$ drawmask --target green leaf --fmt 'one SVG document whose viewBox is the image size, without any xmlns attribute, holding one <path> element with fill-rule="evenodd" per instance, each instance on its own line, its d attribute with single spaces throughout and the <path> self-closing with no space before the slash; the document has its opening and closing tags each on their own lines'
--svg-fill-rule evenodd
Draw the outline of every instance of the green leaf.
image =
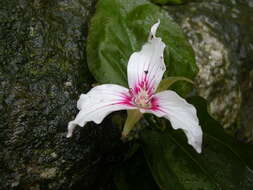
<svg viewBox="0 0 253 190">
<path fill-rule="evenodd" d="M 157 22 L 159 18 L 161 22 L 157 36 L 161 37 L 167 46 L 165 50 L 165 61 L 167 69 L 164 77 L 173 76 L 181 76 L 193 79 L 198 71 L 195 61 L 194 53 L 191 47 L 178 25 L 170 18 L 165 10 L 151 3 L 147 0 L 100 0 L 97 5 L 96 12 L 90 23 L 87 46 L 87 57 L 89 68 L 96 79 L 99 83 L 116 83 L 127 87 L 127 65 L 130 55 L 134 52 L 140 50 L 143 44 L 147 42 L 148 36 L 151 26 Z M 189 87 L 185 83 L 181 83 L 175 88 L 183 93 L 188 91 Z"/>
<path fill-rule="evenodd" d="M 193 84 L 195 83 L 191 80 L 187 78 L 183 77 L 168 77 L 164 79 L 160 82 L 160 83 L 157 89 L 157 92 L 160 92 L 166 90 L 172 85 L 176 82 L 181 81 L 185 81 L 189 83 Z"/>
<path fill-rule="evenodd" d="M 207 106 L 205 100 L 199 97 L 195 97 L 188 100 L 190 103 L 194 104 L 198 111 L 198 117 L 204 133 L 203 140 L 203 151 L 200 155 L 188 144 L 184 133 L 180 130 L 173 130 L 170 126 L 163 132 L 158 130 L 150 129 L 143 130 L 141 136 L 142 147 L 147 161 L 154 177 L 161 189 L 166 190 L 174 189 L 181 190 L 193 190 L 197 189 L 206 190 L 214 190 L 218 189 L 231 190 L 249 190 L 253 189 L 253 146 L 249 145 L 241 144 L 231 137 L 227 135 L 217 121 L 210 117 L 207 111 Z"/>
</svg>

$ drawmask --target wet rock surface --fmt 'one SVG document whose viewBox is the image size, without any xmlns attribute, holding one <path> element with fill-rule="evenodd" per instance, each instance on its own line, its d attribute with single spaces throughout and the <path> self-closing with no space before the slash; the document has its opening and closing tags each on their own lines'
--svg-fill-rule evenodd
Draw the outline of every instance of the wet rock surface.
<svg viewBox="0 0 253 190">
<path fill-rule="evenodd" d="M 187 4 L 179 6 L 167 6 L 165 7 L 173 18 L 177 21 L 184 31 L 193 47 L 196 54 L 196 60 L 199 67 L 199 73 L 196 79 L 197 89 L 198 93 L 210 101 L 210 113 L 227 128 L 233 124 L 237 123 L 237 129 L 240 128 L 240 136 L 246 141 L 253 141 L 253 116 L 252 111 L 253 107 L 252 102 L 253 97 L 252 92 L 253 52 L 253 26 L 248 23 L 253 23 L 253 8 L 251 0 L 235 0 L 231 1 L 225 0 L 217 0 L 213 1 L 201 0 L 197 0 Z"/>
<path fill-rule="evenodd" d="M 0 69 L 0 102 L 0 131 L 0 190 L 23 190 L 74 189 L 113 189 L 111 180 L 112 166 L 117 158 L 113 156 L 113 152 L 120 152 L 121 143 L 119 131 L 110 123 L 110 118 L 101 125 L 88 124 L 87 128 L 76 130 L 73 139 L 66 139 L 66 124 L 77 114 L 76 104 L 79 94 L 88 90 L 94 81 L 87 70 L 85 50 L 88 24 L 89 19 L 95 8 L 95 2 L 86 0 L 63 1 L 59 0 L 41 0 L 23 1 L 23 0 L 0 1 Z"/>
</svg>

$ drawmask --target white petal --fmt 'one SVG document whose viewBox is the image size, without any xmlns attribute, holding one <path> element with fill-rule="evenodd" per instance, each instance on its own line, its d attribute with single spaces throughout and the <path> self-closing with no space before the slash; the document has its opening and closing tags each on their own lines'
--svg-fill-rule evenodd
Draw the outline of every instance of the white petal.
<svg viewBox="0 0 253 190">
<path fill-rule="evenodd" d="M 98 124 L 101 123 L 104 118 L 109 114 L 114 111 L 129 109 L 136 109 L 129 100 L 129 93 L 127 88 L 118 85 L 110 84 L 106 84 L 98 86 L 93 88 L 86 94 L 82 94 L 77 102 L 77 106 L 80 111 L 79 112 L 74 120 L 69 122 L 68 126 L 68 130 L 67 137 L 71 137 L 74 129 L 77 125 L 83 127 L 87 122 L 92 121 Z"/>
<path fill-rule="evenodd" d="M 155 98 L 157 99 L 157 109 L 153 110 L 145 111 L 151 113 L 152 113 L 159 117 L 163 117 L 169 120 L 170 120 L 171 124 L 174 129 L 182 129 L 185 133 L 187 137 L 188 141 L 189 144 L 193 146 L 198 153 L 201 153 L 202 137 L 202 131 L 197 117 L 196 110 L 194 106 L 186 102 L 186 100 L 182 98 L 176 93 L 173 91 L 167 90 L 169 91 L 165 91 L 155 94 Z"/>
<path fill-rule="evenodd" d="M 135 88 L 135 86 L 141 83 L 145 78 L 148 80 L 149 86 L 153 91 L 154 92 L 159 84 L 166 69 L 164 62 L 163 54 L 165 46 L 166 45 L 162 42 L 161 38 L 156 37 L 156 31 L 160 23 L 160 21 L 157 22 L 157 23 L 152 26 L 150 33 L 149 38 L 147 43 L 143 45 L 142 49 L 138 52 L 134 52 L 130 57 L 128 64 L 128 79 L 129 87 L 131 88 Z"/>
</svg>

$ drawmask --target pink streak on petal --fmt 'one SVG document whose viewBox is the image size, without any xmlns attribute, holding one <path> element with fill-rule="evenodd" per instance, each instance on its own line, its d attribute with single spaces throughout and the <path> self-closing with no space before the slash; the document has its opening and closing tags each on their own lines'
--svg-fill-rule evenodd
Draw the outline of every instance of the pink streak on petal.
<svg viewBox="0 0 253 190">
<path fill-rule="evenodd" d="M 157 97 L 153 97 L 151 100 L 151 108 L 149 108 L 153 111 L 158 111 L 159 110 L 160 111 L 159 101 Z"/>
<path fill-rule="evenodd" d="M 134 93 L 137 94 L 141 91 L 140 90 L 139 85 L 135 85 L 134 89 Z"/>
<path fill-rule="evenodd" d="M 123 100 L 120 100 L 117 104 L 123 105 L 134 106 L 132 103 L 132 97 L 130 92 L 130 97 L 128 94 L 122 93 L 122 97 L 121 95 L 122 99 Z M 130 89 L 129 91 L 131 91 Z"/>
<path fill-rule="evenodd" d="M 149 85 L 147 89 L 147 91 L 150 96 L 154 94 L 154 85 Z"/>
<path fill-rule="evenodd" d="M 150 95 L 154 93 L 154 85 L 151 85 L 148 79 L 146 74 L 141 78 L 143 79 L 139 82 L 135 84 L 133 90 L 134 88 L 134 94 L 138 94 L 140 91 L 142 89 L 148 92 Z"/>
</svg>

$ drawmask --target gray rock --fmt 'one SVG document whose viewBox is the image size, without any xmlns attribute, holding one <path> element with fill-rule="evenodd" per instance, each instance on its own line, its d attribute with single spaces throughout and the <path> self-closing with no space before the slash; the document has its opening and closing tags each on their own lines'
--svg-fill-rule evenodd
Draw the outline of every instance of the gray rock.
<svg viewBox="0 0 253 190">
<path fill-rule="evenodd" d="M 241 133 L 247 140 L 253 140 L 253 117 L 251 113 L 253 108 L 252 81 L 251 75 L 253 68 L 253 36 L 252 38 L 253 26 L 248 23 L 253 23 L 253 12 L 251 0 L 235 0 L 231 1 L 217 0 L 213 1 L 200 0 L 179 6 L 165 6 L 169 13 L 180 25 L 183 29 L 194 49 L 196 54 L 196 61 L 199 68 L 199 72 L 196 81 L 198 94 L 209 100 L 210 104 L 210 113 L 227 128 L 233 124 L 238 123 L 237 128 L 241 128 Z"/>
<path fill-rule="evenodd" d="M 56 0 L 41 0 L 25 1 L 8 0 L 0 2 L 0 85 L 0 131 L 0 190 L 47 190 L 52 189 L 57 190 L 72 189 L 112 189 L 111 183 L 112 166 L 117 159 L 114 152 L 120 154 L 121 150 L 114 150 L 122 147 L 119 131 L 111 123 L 110 117 L 100 125 L 88 124 L 86 128 L 76 130 L 73 139 L 66 139 L 67 123 L 77 114 L 76 102 L 80 94 L 90 89 L 90 85 L 94 82 L 87 69 L 85 51 L 88 22 L 95 5 L 95 1 L 81 0 L 64 1 Z"/>
</svg>

